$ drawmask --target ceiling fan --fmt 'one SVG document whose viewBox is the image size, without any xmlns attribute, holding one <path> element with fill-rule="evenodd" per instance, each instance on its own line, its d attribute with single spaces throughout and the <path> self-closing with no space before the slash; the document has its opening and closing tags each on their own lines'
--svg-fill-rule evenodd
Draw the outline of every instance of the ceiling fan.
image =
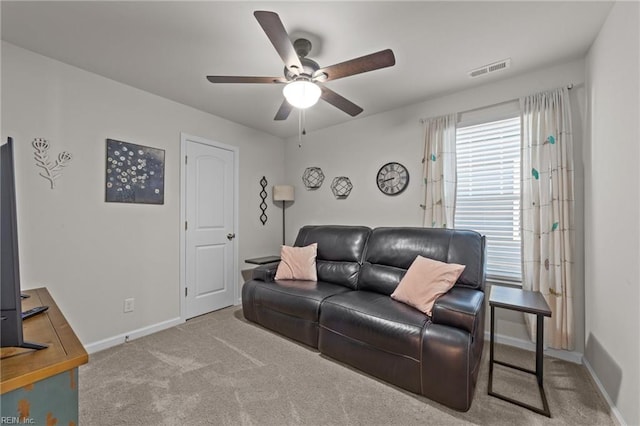
<svg viewBox="0 0 640 426">
<path fill-rule="evenodd" d="M 395 58 L 392 50 L 388 49 L 326 67 L 320 67 L 315 61 L 306 57 L 311 49 L 311 43 L 305 39 L 298 39 L 291 43 L 289 36 L 279 17 L 275 12 L 265 11 L 255 11 L 254 16 L 272 43 L 285 65 L 284 75 L 275 77 L 235 76 L 206 76 L 211 83 L 252 83 L 285 84 L 283 91 L 285 98 L 273 120 L 286 120 L 294 107 L 303 109 L 314 105 L 320 97 L 325 101 L 352 116 L 356 116 L 362 112 L 362 108 L 322 84 L 325 82 L 395 65 Z"/>
</svg>

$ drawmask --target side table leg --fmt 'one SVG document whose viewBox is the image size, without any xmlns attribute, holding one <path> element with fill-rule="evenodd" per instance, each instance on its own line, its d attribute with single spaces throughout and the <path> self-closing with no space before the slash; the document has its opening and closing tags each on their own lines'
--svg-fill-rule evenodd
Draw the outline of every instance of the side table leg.
<svg viewBox="0 0 640 426">
<path fill-rule="evenodd" d="M 538 314 L 537 316 L 536 335 L 536 375 L 543 405 L 543 409 L 542 411 L 546 416 L 551 417 L 551 416 L 543 385 L 543 356 L 544 334 L 544 316 Z"/>
<path fill-rule="evenodd" d="M 537 319 L 536 332 L 536 375 L 539 387 L 543 385 L 543 360 L 544 328 L 544 317 L 541 315 L 536 315 Z"/>
<path fill-rule="evenodd" d="M 495 318 L 495 313 L 494 315 L 495 310 L 494 306 L 490 306 L 490 352 L 488 386 L 488 393 L 491 394 L 492 392 L 492 380 L 493 376 L 494 356 L 494 340 Z"/>
</svg>

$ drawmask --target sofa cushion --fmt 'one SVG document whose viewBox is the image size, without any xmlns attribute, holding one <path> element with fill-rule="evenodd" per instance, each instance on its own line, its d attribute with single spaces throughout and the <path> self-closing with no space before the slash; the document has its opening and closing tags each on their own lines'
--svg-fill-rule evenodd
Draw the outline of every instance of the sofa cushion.
<svg viewBox="0 0 640 426">
<path fill-rule="evenodd" d="M 349 226 L 327 225 L 325 226 L 305 226 L 300 229 L 294 245 L 300 247 L 314 243 L 318 243 L 318 248 L 316 261 L 318 280 L 341 285 L 356 290 L 360 266 L 363 258 L 364 248 L 370 233 L 370 228 L 361 226 Z"/>
<path fill-rule="evenodd" d="M 465 265 L 451 264 L 437 261 L 427 258 L 418 255 L 411 265 L 395 290 L 391 295 L 393 299 L 407 304 L 430 316 L 434 302 L 437 298 L 451 289 L 464 269 Z"/>
<path fill-rule="evenodd" d="M 421 340 L 422 330 L 429 319 L 426 315 L 402 303 L 396 301 L 385 295 L 363 291 L 353 291 L 329 297 L 323 302 L 320 314 L 320 327 L 348 338 L 368 344 L 377 349 L 391 353 L 408 357 L 420 361 Z"/>
<path fill-rule="evenodd" d="M 407 270 L 418 255 L 442 262 L 465 265 L 465 269 L 456 282 L 455 286 L 483 289 L 485 280 L 485 237 L 474 231 L 445 229 L 441 228 L 402 228 L 377 228 L 372 231 L 368 241 L 363 263 L 358 282 L 358 289 L 390 295 L 394 291 Z"/>
<path fill-rule="evenodd" d="M 316 261 L 317 249 L 317 242 L 307 246 L 301 247 L 296 247 L 282 246 L 280 255 L 281 259 L 276 272 L 275 279 L 278 280 L 306 280 L 317 281 Z"/>
<path fill-rule="evenodd" d="M 267 283 L 259 281 L 253 290 L 251 304 L 257 306 L 279 312 L 291 316 L 316 322 L 318 321 L 320 306 L 321 302 L 327 297 L 349 291 L 349 289 L 339 285 L 320 281 L 283 280 Z"/>
</svg>

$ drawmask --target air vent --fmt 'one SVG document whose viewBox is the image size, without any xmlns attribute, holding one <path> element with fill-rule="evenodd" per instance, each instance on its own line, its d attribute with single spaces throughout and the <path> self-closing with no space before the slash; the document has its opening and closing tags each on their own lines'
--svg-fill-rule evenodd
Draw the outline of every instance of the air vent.
<svg viewBox="0 0 640 426">
<path fill-rule="evenodd" d="M 476 77 L 487 74 L 506 69 L 510 67 L 511 63 L 511 59 L 509 58 L 504 60 L 490 64 L 484 66 L 470 71 L 468 73 L 469 77 L 473 78 Z"/>
</svg>

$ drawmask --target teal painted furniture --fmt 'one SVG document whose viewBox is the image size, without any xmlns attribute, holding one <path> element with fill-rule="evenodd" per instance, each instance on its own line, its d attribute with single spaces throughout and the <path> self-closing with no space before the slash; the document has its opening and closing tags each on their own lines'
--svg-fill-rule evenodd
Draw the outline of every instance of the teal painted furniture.
<svg viewBox="0 0 640 426">
<path fill-rule="evenodd" d="M 2 423 L 67 426 L 78 426 L 78 367 L 88 362 L 87 353 L 46 289 L 41 288 L 25 292 L 32 296 L 23 300 L 23 311 L 42 304 L 48 306 L 50 310 L 24 321 L 23 325 L 25 339 L 47 345 L 46 349 L 36 351 L 19 348 L 2 348 L 0 364 L 2 380 L 0 386 L 0 414 Z"/>
</svg>

